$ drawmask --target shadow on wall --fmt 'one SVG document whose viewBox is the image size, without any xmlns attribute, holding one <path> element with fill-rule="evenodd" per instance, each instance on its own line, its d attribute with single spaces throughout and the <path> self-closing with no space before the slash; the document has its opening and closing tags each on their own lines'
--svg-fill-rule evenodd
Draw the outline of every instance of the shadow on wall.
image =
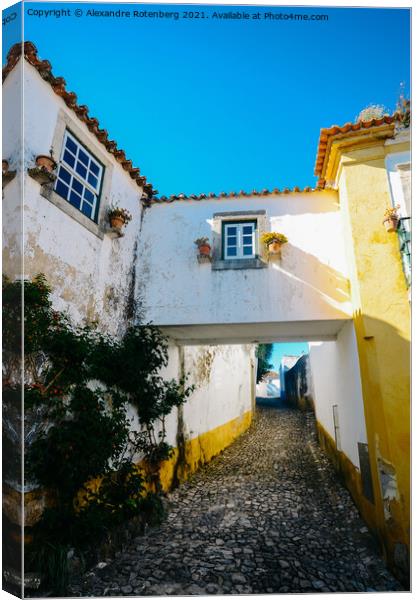
<svg viewBox="0 0 417 600">
<path fill-rule="evenodd" d="M 363 517 L 380 541 L 389 566 L 406 587 L 409 583 L 410 499 L 410 342 L 393 324 L 364 315 L 356 311 L 354 316 L 368 444 L 370 473 L 364 463 L 359 471 L 335 444 L 334 432 L 325 431 L 321 424 L 317 428 L 323 446 L 339 469 Z M 308 357 L 302 357 L 286 375 L 286 386 L 290 387 L 293 404 L 300 404 L 299 399 L 308 396 L 308 382 L 303 363 Z M 337 398 L 337 373 L 335 382 Z M 371 485 L 371 495 L 367 490 Z"/>
<path fill-rule="evenodd" d="M 285 387 L 286 399 L 291 406 L 304 410 L 314 410 L 314 406 L 312 388 L 312 383 L 310 374 L 309 359 L 309 355 L 302 355 L 292 368 L 285 372 Z"/>
<path fill-rule="evenodd" d="M 410 479 L 410 343 L 393 324 L 361 314 L 358 310 L 354 315 L 359 355 L 370 456 L 377 468 L 383 506 L 383 516 L 396 568 L 401 567 L 405 570 L 404 551 L 398 541 L 409 543 Z M 404 310 L 409 310 L 409 306 L 404 306 Z"/>
<path fill-rule="evenodd" d="M 300 284 L 311 289 L 315 293 L 319 294 L 323 300 L 341 310 L 347 311 L 346 303 L 350 307 L 350 280 L 337 270 L 330 266 L 320 261 L 316 256 L 306 252 L 295 246 L 290 243 L 286 243 L 282 250 L 281 258 L 272 263 L 273 270 L 278 274 L 282 274 L 294 281 L 294 285 Z M 340 305 L 344 305 L 343 309 Z"/>
</svg>

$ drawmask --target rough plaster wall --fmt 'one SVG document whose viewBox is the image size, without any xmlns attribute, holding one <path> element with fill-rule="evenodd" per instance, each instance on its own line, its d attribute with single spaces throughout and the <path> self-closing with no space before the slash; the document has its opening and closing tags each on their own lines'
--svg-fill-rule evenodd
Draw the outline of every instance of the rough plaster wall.
<svg viewBox="0 0 417 600">
<path fill-rule="evenodd" d="M 13 279 L 20 276 L 22 272 L 22 195 L 21 180 L 18 173 L 15 178 L 4 187 L 3 194 L 2 208 L 3 228 L 3 273 L 9 276 Z M 22 93 L 21 78 L 22 72 L 20 64 L 9 74 L 3 86 L 3 96 L 2 119 L 3 124 L 2 143 L 2 157 L 9 162 L 9 171 L 20 170 L 21 152 L 21 126 Z"/>
<path fill-rule="evenodd" d="M 146 318 L 160 325 L 182 324 L 269 322 L 314 320 L 340 318 L 350 315 L 350 303 L 339 211 L 335 192 L 325 191 L 311 194 L 294 194 L 290 196 L 239 198 L 224 200 L 183 201 L 151 206 L 144 218 L 138 267 L 138 279 L 141 283 Z M 289 239 L 282 251 L 282 258 L 263 269 L 212 271 L 210 264 L 199 264 L 196 258 L 196 251 L 193 241 L 200 236 L 212 237 L 213 213 L 225 211 L 261 210 L 266 209 L 270 228 L 285 233 Z M 158 229 L 161 242 L 155 243 L 154 233 Z M 168 282 L 170 293 L 166 293 Z"/>
<path fill-rule="evenodd" d="M 25 276 L 30 277 L 40 272 L 44 273 L 54 289 L 53 300 L 58 309 L 66 309 L 76 322 L 99 320 L 101 328 L 115 334 L 121 334 L 126 326 L 128 309 L 133 299 L 132 281 L 135 275 L 133 268 L 141 220 L 140 189 L 114 159 L 108 197 L 102 197 L 101 203 L 117 202 L 132 213 L 133 219 L 125 229 L 125 237 L 113 238 L 106 234 L 103 239 L 91 232 L 40 194 L 41 189 L 38 183 L 26 175 L 25 184 Z M 25 66 L 25 155 L 26 167 L 31 166 L 36 155 L 49 153 L 60 109 L 64 110 L 78 127 L 83 127 L 90 141 L 89 148 L 99 160 L 105 154 L 108 161 L 111 157 L 103 147 L 58 96 L 54 94 L 51 88 L 31 66 Z M 60 148 L 54 148 L 55 157 L 59 156 Z"/>
<path fill-rule="evenodd" d="M 188 376 L 188 385 L 194 384 L 196 389 L 184 405 L 183 410 L 186 439 L 192 439 L 198 436 L 237 418 L 252 409 L 252 380 L 251 371 L 254 358 L 254 351 L 252 346 L 195 346 L 182 348 L 184 359 L 184 369 Z M 178 347 L 172 346 L 170 350 L 170 359 L 168 367 L 161 373 L 167 378 L 176 377 L 180 369 L 180 351 Z M 177 411 L 175 409 L 167 420 L 167 442 L 176 447 L 177 423 Z"/>
<path fill-rule="evenodd" d="M 354 465 L 359 468 L 358 442 L 367 443 L 360 373 L 354 327 L 353 322 L 349 322 L 341 329 L 336 342 L 310 343 L 310 360 L 314 391 L 314 401 L 316 418 L 334 440 L 335 435 L 332 408 L 337 403 L 339 418 L 341 450 L 345 453 Z"/>
</svg>

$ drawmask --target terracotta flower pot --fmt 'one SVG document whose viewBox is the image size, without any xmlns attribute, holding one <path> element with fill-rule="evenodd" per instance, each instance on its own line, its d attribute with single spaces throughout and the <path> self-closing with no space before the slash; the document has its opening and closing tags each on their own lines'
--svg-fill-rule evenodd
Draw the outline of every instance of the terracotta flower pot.
<svg viewBox="0 0 417 600">
<path fill-rule="evenodd" d="M 2 160 L 2 173 L 4 174 L 8 172 L 9 168 L 9 164 L 7 160 Z"/>
<path fill-rule="evenodd" d="M 109 220 L 110 220 L 110 223 L 111 227 L 115 229 L 120 231 L 125 223 L 124 219 L 120 216 L 111 216 Z"/>
<path fill-rule="evenodd" d="M 389 217 L 385 219 L 384 219 L 383 223 L 385 227 L 387 232 L 393 232 L 397 230 L 399 221 L 398 217 Z"/>
<path fill-rule="evenodd" d="M 198 248 L 200 256 L 210 256 L 211 248 L 212 247 L 208 244 L 203 244 L 205 245 L 200 245 Z"/>
<path fill-rule="evenodd" d="M 271 254 L 279 254 L 281 250 L 282 244 L 279 242 L 275 241 L 268 244 L 268 252 Z"/>
<path fill-rule="evenodd" d="M 39 167 L 44 167 L 47 171 L 52 173 L 55 169 L 56 168 L 56 164 L 54 160 L 51 156 L 44 155 L 40 155 L 36 157 L 36 165 Z"/>
</svg>

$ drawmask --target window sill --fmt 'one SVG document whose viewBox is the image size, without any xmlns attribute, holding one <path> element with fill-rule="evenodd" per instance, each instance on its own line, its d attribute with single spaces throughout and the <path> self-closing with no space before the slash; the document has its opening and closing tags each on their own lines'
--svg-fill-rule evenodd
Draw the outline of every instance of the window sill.
<svg viewBox="0 0 417 600">
<path fill-rule="evenodd" d="M 219 260 L 213 261 L 212 266 L 212 270 L 233 270 L 252 269 L 267 268 L 268 264 L 259 258 L 254 258 L 252 259 L 237 259 Z"/>
<path fill-rule="evenodd" d="M 52 184 L 41 185 L 41 195 L 47 199 L 53 204 L 59 208 L 69 216 L 82 225 L 89 231 L 103 241 L 105 232 L 98 224 L 94 222 L 73 206 L 66 200 L 57 194 L 52 187 Z"/>
</svg>

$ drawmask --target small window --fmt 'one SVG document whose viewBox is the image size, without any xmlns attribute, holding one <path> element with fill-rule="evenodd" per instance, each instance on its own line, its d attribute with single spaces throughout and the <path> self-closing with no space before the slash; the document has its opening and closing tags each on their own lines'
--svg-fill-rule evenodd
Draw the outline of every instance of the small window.
<svg viewBox="0 0 417 600">
<path fill-rule="evenodd" d="M 93 221 L 97 221 L 99 198 L 103 173 L 103 167 L 95 157 L 68 131 L 66 131 L 55 186 L 55 191 L 81 212 Z"/>
<path fill-rule="evenodd" d="M 243 259 L 248 259 L 255 258 L 256 254 L 256 221 L 247 221 L 245 222 L 228 222 L 223 224 L 224 246 L 224 260 Z"/>
</svg>

